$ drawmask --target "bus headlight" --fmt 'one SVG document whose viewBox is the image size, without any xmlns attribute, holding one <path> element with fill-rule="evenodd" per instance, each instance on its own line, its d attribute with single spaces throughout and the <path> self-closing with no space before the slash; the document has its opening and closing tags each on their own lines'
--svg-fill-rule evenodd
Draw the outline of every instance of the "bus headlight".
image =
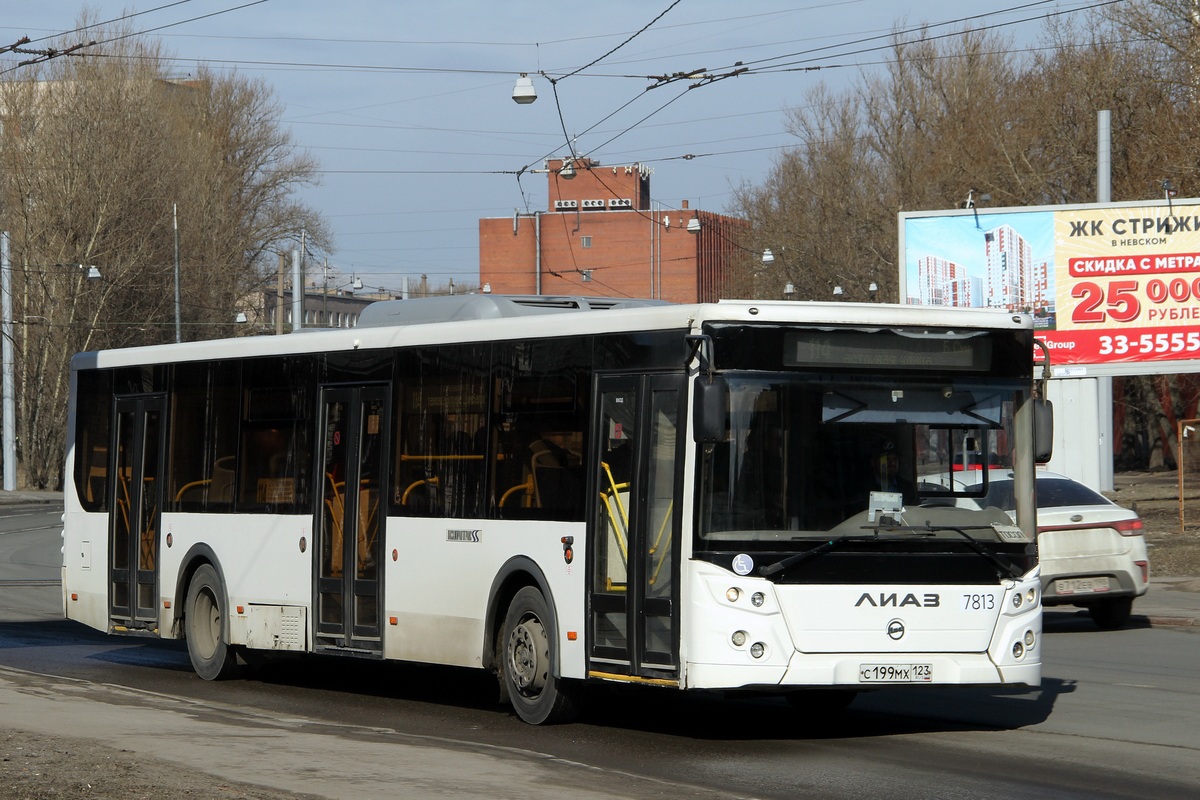
<svg viewBox="0 0 1200 800">
<path fill-rule="evenodd" d="M 762 606 L 765 602 L 765 597 L 764 593 L 760 592 L 755 592 L 751 597 L 751 604 L 757 608 Z"/>
<path fill-rule="evenodd" d="M 1012 602 L 1015 609 L 1019 609 L 1023 603 L 1023 599 L 1022 595 L 1018 592 L 1013 595 Z"/>
<path fill-rule="evenodd" d="M 1015 659 L 1020 659 L 1024 656 L 1025 648 L 1022 642 L 1018 641 L 1019 642 L 1014 643 L 1012 651 Z"/>
<path fill-rule="evenodd" d="M 726 592 L 726 598 L 730 603 L 734 603 L 738 601 L 741 595 L 741 590 L 736 587 L 729 587 Z"/>
<path fill-rule="evenodd" d="M 1036 639 L 1035 635 L 1032 630 L 1026 630 L 1024 638 L 1024 643 L 1027 648 L 1031 648 L 1034 646 Z"/>
<path fill-rule="evenodd" d="M 757 659 L 762 657 L 765 653 L 766 647 L 764 643 L 761 642 L 757 642 L 752 644 L 749 650 L 751 656 Z"/>
<path fill-rule="evenodd" d="M 747 632 L 739 630 L 732 635 L 731 640 L 732 644 L 736 647 L 740 647 L 744 646 L 747 640 L 748 636 Z"/>
</svg>

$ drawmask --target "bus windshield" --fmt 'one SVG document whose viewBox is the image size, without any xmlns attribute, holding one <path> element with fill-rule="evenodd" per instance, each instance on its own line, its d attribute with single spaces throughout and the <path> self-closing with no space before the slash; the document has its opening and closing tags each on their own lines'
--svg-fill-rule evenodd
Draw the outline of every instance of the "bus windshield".
<svg viewBox="0 0 1200 800">
<path fill-rule="evenodd" d="M 730 399 L 726 437 L 700 453 L 700 492 L 696 547 L 700 550 L 783 550 L 808 547 L 831 532 L 854 533 L 885 515 L 899 525 L 925 524 L 917 508 L 936 506 L 959 508 L 955 525 L 989 524 L 997 518 L 980 503 L 986 493 L 989 468 L 1011 467 L 1013 408 L 1025 387 L 1015 379 L 915 376 L 896 377 L 828 374 L 726 373 Z"/>
</svg>

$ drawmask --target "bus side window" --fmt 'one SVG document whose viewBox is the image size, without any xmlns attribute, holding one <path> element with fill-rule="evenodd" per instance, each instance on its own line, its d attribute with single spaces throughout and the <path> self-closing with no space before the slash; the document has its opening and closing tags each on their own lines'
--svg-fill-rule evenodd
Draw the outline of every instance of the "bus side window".
<svg viewBox="0 0 1200 800">
<path fill-rule="evenodd" d="M 86 511 L 107 512 L 108 484 L 108 450 L 112 409 L 110 401 L 112 394 L 112 376 L 108 371 L 92 370 L 78 373 L 77 398 L 90 398 L 89 402 L 78 402 L 74 448 L 75 462 L 73 471 L 77 493 Z"/>
<path fill-rule="evenodd" d="M 171 403 L 170 447 L 167 506 L 170 510 L 190 512 L 230 512 L 233 508 L 232 485 L 237 448 L 240 387 L 240 366 L 236 363 L 183 363 L 174 366 L 173 392 Z M 206 431 L 206 436 L 196 436 L 197 431 Z"/>
<path fill-rule="evenodd" d="M 253 511 L 291 512 L 304 507 L 307 501 L 308 479 L 313 456 L 306 393 L 316 382 L 311 376 L 314 360 L 299 357 L 260 365 L 248 362 L 243 376 L 242 419 L 235 480 L 237 484 L 236 499 L 238 512 Z"/>
<path fill-rule="evenodd" d="M 482 517 L 486 443 L 487 381 L 490 362 L 490 348 L 477 345 L 455 345 L 411 355 L 403 354 L 397 374 L 407 376 L 397 394 L 397 448 L 393 499 L 398 514 L 409 516 L 444 517 Z"/>
<path fill-rule="evenodd" d="M 493 470 L 489 506 L 498 517 L 507 519 L 526 518 L 583 521 L 587 504 L 585 435 L 591 386 L 593 341 L 585 336 L 576 338 L 510 342 L 495 345 L 495 362 L 491 452 Z"/>
</svg>

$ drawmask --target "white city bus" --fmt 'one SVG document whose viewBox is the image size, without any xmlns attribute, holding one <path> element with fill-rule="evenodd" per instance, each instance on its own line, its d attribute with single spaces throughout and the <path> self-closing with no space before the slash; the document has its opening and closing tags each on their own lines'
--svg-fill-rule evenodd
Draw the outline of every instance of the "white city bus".
<svg viewBox="0 0 1200 800">
<path fill-rule="evenodd" d="M 72 360 L 62 584 L 66 616 L 105 632 L 185 640 L 192 664 L 203 679 L 225 678 L 256 651 L 290 651 L 492 669 L 519 716 L 532 724 L 567 719 L 587 682 L 628 682 L 675 688 L 778 693 L 814 713 L 886 685 L 1038 685 L 1041 626 L 1033 493 L 1038 428 L 1032 319 L 1022 314 L 866 304 L 736 301 L 691 305 L 597 299 L 478 295 L 376 303 L 364 310 L 358 328 L 82 353 Z M 986 493 L 986 468 L 968 483 L 954 476 L 987 463 L 1011 469 L 1017 489 L 1015 518 L 975 502 Z"/>
</svg>

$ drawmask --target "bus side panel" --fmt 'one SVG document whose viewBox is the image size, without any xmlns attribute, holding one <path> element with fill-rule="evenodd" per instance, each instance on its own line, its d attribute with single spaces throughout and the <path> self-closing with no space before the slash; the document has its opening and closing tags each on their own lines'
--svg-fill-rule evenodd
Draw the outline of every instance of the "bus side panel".
<svg viewBox="0 0 1200 800">
<path fill-rule="evenodd" d="M 481 668 L 486 616 L 493 580 L 507 561 L 522 554 L 537 564 L 548 583 L 551 596 L 548 600 L 557 615 L 558 641 L 562 677 L 583 678 L 585 670 L 585 636 L 583 525 L 558 522 L 393 518 L 388 519 L 386 546 L 384 651 L 386 658 Z M 562 541 L 563 536 L 574 536 L 573 561 L 567 564 Z M 502 619 L 506 608 L 496 611 Z"/>
<path fill-rule="evenodd" d="M 163 535 L 171 544 L 162 543 L 159 580 L 160 610 L 160 628 L 163 638 L 176 638 L 181 632 L 172 630 L 175 611 L 166 607 L 185 595 L 187 586 L 180 586 L 181 575 L 190 566 L 183 561 L 195 545 L 203 544 L 215 554 L 219 572 L 225 581 L 230 619 L 230 644 L 247 644 L 247 613 L 238 614 L 237 608 L 259 605 L 311 607 L 312 585 L 312 519 L 311 515 L 189 514 L 163 514 Z"/>
<path fill-rule="evenodd" d="M 64 517 L 62 585 L 66 618 L 76 621 L 105 632 L 110 631 L 110 620 L 108 590 L 108 515 L 103 513 L 88 513 L 81 510 L 68 483 L 65 493 L 66 511 Z"/>
</svg>

